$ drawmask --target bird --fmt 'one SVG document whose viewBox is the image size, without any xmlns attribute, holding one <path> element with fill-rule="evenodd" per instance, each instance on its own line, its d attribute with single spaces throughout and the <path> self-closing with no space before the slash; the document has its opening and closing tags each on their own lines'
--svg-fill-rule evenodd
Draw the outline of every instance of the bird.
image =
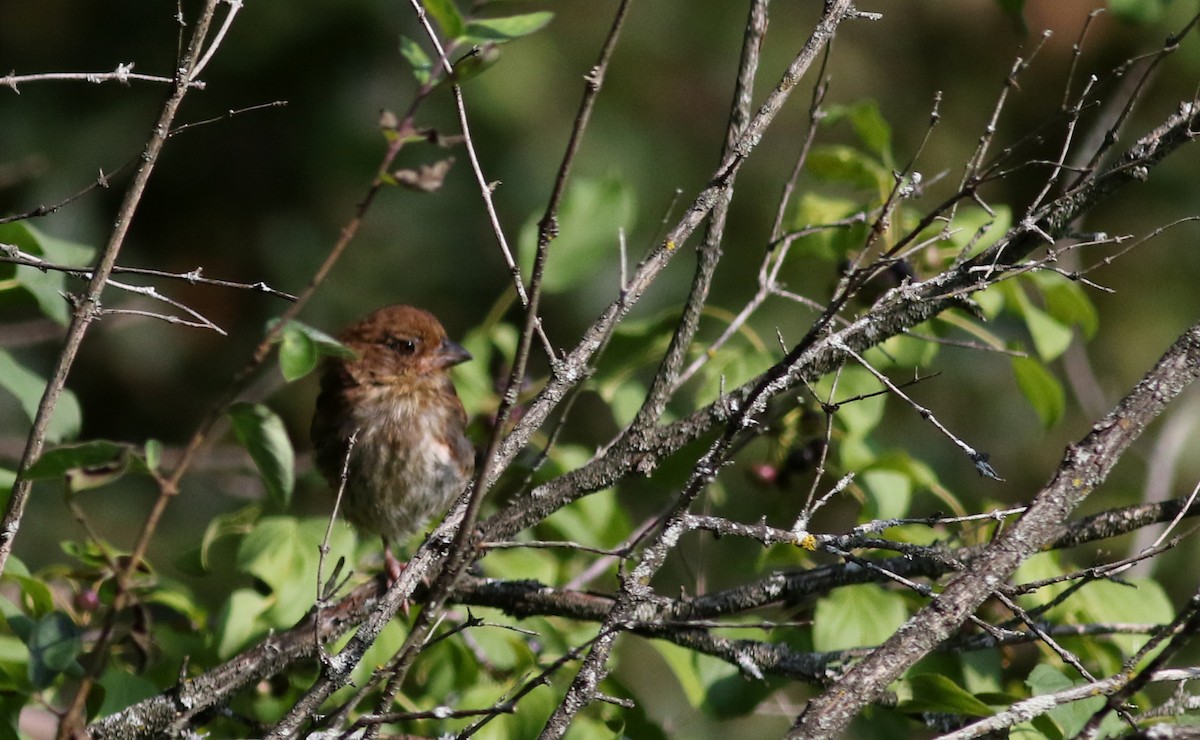
<svg viewBox="0 0 1200 740">
<path fill-rule="evenodd" d="M 333 356 L 326 358 L 310 431 L 315 465 L 335 492 L 342 490 L 341 507 L 344 518 L 363 532 L 382 536 L 388 585 L 398 580 L 404 568 L 390 548 L 400 545 L 435 516 L 444 513 L 470 481 L 475 468 L 474 448 L 466 435 L 467 415 L 447 370 L 471 359 L 470 352 L 449 338 L 440 322 L 430 312 L 407 305 L 392 305 L 378 309 L 346 328 L 337 338 L 355 357 Z"/>
</svg>

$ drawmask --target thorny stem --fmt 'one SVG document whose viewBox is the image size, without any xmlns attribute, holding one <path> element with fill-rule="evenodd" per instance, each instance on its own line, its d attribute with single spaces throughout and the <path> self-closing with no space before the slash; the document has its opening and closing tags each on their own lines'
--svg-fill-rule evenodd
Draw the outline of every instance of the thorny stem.
<svg viewBox="0 0 1200 740">
<path fill-rule="evenodd" d="M 165 102 L 142 155 L 142 162 L 135 173 L 115 220 L 114 226 L 84 295 L 75 299 L 75 308 L 65 341 L 38 408 L 3 520 L 0 524 L 0 573 L 4 570 L 18 530 L 31 487 L 31 482 L 21 477 L 42 451 L 49 422 L 88 327 L 101 311 L 101 296 L 126 238 L 131 223 L 170 131 L 171 124 L 194 80 L 196 60 L 204 43 L 218 0 L 208 0 L 198 18 L 186 50 L 180 59 L 172 93 Z M 124 581 L 119 581 L 117 594 L 104 629 L 93 652 L 93 662 L 80 684 L 59 726 L 58 737 L 67 738 L 82 725 L 84 705 L 96 677 L 102 669 L 108 637 L 112 634 L 113 615 L 123 606 Z M 140 556 L 135 555 L 130 561 L 133 568 Z"/>
<path fill-rule="evenodd" d="M 713 207 L 708 219 L 691 288 L 680 319 L 645 399 L 629 429 L 630 433 L 636 434 L 656 423 L 679 384 L 680 371 L 699 326 L 701 314 L 707 302 L 710 286 L 722 254 L 722 244 L 729 206 L 733 197 L 736 172 L 729 174 L 727 186 Z M 742 136 L 749 121 L 754 87 L 762 45 L 768 26 L 768 0 L 753 0 L 747 20 L 732 108 L 720 159 L 728 157 Z"/>
<path fill-rule="evenodd" d="M 1144 428 L 1200 374 L 1200 323 L 1186 331 L 1135 388 L 1082 441 L 1068 448 L 1059 468 L 1020 519 L 989 544 L 976 566 L 953 579 L 933 602 L 919 612 L 881 646 L 857 664 L 826 693 L 813 699 L 796 721 L 789 738 L 828 738 L 840 736 L 853 718 L 895 678 L 947 637 L 1032 553 L 1053 539 L 1061 523 L 1105 477 Z"/>
<path fill-rule="evenodd" d="M 483 458 L 484 463 L 467 495 L 466 508 L 459 514 L 452 512 L 443 526 L 453 524 L 455 528 L 449 553 L 430 592 L 430 599 L 422 610 L 391 667 L 391 675 L 384 691 L 384 700 L 396 693 L 432 624 L 432 616 L 438 612 L 454 582 L 471 560 L 470 538 L 475 534 L 473 525 L 492 478 L 490 471 L 499 463 L 496 452 L 523 379 L 533 336 L 540 331 L 538 312 L 542 275 L 551 234 L 548 228 L 540 236 L 526 308 L 525 321 L 513 367 L 497 416 L 495 431 Z M 560 169 L 560 173 L 544 222 L 552 224 L 570 166 L 577 150 L 579 137 L 589 118 L 591 109 L 623 23 L 629 0 L 623 0 L 601 53 L 600 62 L 590 75 L 574 133 Z M 291 737 L 297 732 L 309 708 L 314 708 L 348 678 L 348 670 L 327 671 L 323 677 L 272 731 L 271 737 Z M 401 601 L 400 593 L 414 586 L 402 578 L 392 588 L 378 615 L 390 619 Z M 375 639 L 364 629 L 358 634 L 362 639 L 347 646 L 338 658 L 349 657 L 351 650 L 363 649 Z M 449 65 L 419 3 L 413 0 L 419 16 L 445 64 Z M 461 92 L 456 84 L 456 100 L 461 103 Z"/>
<path fill-rule="evenodd" d="M 430 598 L 422 611 L 420 623 L 429 615 L 437 614 L 456 581 L 474 558 L 475 549 L 471 542 L 475 535 L 475 523 L 484 498 L 489 488 L 486 484 L 496 463 L 496 452 L 524 381 L 533 338 L 540 329 L 539 306 L 542 293 L 542 281 L 550 244 L 557 234 L 557 213 L 562 201 L 571 167 L 578 152 L 628 11 L 631 0 L 621 0 L 596 63 L 586 77 L 582 100 L 560 165 L 546 210 L 539 224 L 538 242 L 528 292 L 525 317 L 514 361 L 496 417 L 493 433 L 483 457 L 484 464 L 478 473 L 462 519 L 455 533 L 449 556 L 430 592 Z M 391 701 L 398 689 L 416 652 L 418 630 L 414 627 L 397 660 L 400 666 L 389 679 L 380 703 L 382 707 Z M 456 99 L 461 102 L 461 93 L 455 85 Z M 554 352 L 548 348 L 549 358 L 554 359 Z"/>
<path fill-rule="evenodd" d="M 752 424 L 750 415 L 762 409 L 754 403 L 748 403 L 736 412 L 725 431 L 698 462 L 688 483 L 658 533 L 644 551 L 642 558 L 632 572 L 624 576 L 619 597 L 603 623 L 599 634 L 564 698 L 547 721 L 540 736 L 544 740 L 562 737 L 576 715 L 597 697 L 599 683 L 607 674 L 607 660 L 614 646 L 620 626 L 631 617 L 636 604 L 647 595 L 649 582 L 673 546 L 684 526 L 683 519 L 692 502 L 714 479 L 729 450 L 733 448 L 739 435 Z M 850 12 L 850 3 L 834 1 L 826 4 L 823 17 L 789 71 L 787 90 L 795 86 L 822 46 L 830 42 L 837 26 Z M 722 184 L 721 189 L 712 193 L 705 212 L 719 206 L 729 188 L 738 164 L 749 152 L 744 150 L 747 137 L 772 104 L 770 98 L 756 118 L 739 131 L 739 115 L 732 115 L 730 137 L 736 139 L 719 172 L 718 179 Z M 667 239 L 667 249 L 671 251 L 681 240 L 683 223 Z M 759 399 L 768 398 L 769 384 L 763 382 L 753 396 Z M 756 63 L 756 54 L 743 54 L 742 64 Z M 745 44 L 758 45 L 757 36 L 748 31 Z M 763 5 L 756 12 L 766 11 Z"/>
</svg>

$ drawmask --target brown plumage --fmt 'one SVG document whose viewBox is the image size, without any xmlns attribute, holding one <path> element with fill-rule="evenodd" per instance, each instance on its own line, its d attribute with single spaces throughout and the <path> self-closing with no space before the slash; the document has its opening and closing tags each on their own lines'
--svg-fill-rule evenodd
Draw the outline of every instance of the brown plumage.
<svg viewBox="0 0 1200 740">
<path fill-rule="evenodd" d="M 448 339 L 436 317 L 412 306 L 396 305 L 379 309 L 347 328 L 338 338 L 358 355 L 357 359 L 330 358 L 326 363 L 311 429 L 315 463 L 336 492 L 345 466 L 346 482 L 341 504 L 344 517 L 361 530 L 383 536 L 389 578 L 394 581 L 402 568 L 392 555 L 389 545 L 402 543 L 435 516 L 442 514 L 457 495 L 463 491 L 474 470 L 474 451 L 465 434 L 466 415 L 447 370 L 471 358 L 464 348 Z M 357 432 L 357 438 L 346 465 L 347 440 Z"/>
</svg>

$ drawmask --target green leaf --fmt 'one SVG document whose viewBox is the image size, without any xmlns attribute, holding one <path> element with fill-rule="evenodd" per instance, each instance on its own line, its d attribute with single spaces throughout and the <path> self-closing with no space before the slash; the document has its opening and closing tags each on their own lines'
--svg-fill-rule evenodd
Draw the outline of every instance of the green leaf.
<svg viewBox="0 0 1200 740">
<path fill-rule="evenodd" d="M 892 337 L 868 351 L 866 359 L 878 369 L 882 367 L 904 367 L 919 368 L 931 365 L 939 351 L 937 342 L 903 334 Z M 913 333 L 937 334 L 936 328 L 928 322 L 913 329 Z"/>
<path fill-rule="evenodd" d="M 1026 357 L 1011 357 L 1011 363 L 1018 387 L 1034 409 L 1044 427 L 1049 428 L 1061 419 L 1065 409 L 1065 393 L 1058 379 L 1037 360 Z"/>
<path fill-rule="evenodd" d="M 669 666 L 679 683 L 679 687 L 693 709 L 698 709 L 704 706 L 704 701 L 708 691 L 708 687 L 696 664 L 699 657 L 698 653 L 670 643 L 661 643 L 656 645 L 657 651 Z"/>
<path fill-rule="evenodd" d="M 357 354 L 334 338 L 320 330 L 298 321 L 292 319 L 279 334 L 275 341 L 280 344 L 279 361 L 281 372 L 288 382 L 292 382 L 306 375 L 314 369 L 321 356 L 330 356 L 353 360 L 357 358 Z M 273 319 L 267 323 L 267 330 L 271 332 L 278 323 L 278 319 Z"/>
<path fill-rule="evenodd" d="M 97 716 L 106 716 L 122 710 L 140 701 L 157 695 L 159 690 L 156 684 L 145 678 L 131 673 L 123 669 L 108 670 L 100 679 L 99 684 L 104 690 L 103 700 L 97 712 Z"/>
<path fill-rule="evenodd" d="M 551 293 L 565 292 L 586 283 L 594 283 L 609 267 L 615 287 L 619 254 L 619 233 L 622 228 L 627 232 L 632 229 L 636 213 L 636 202 L 632 190 L 616 176 L 603 179 L 578 179 L 566 192 L 559 216 L 559 236 L 550 243 L 542 288 Z M 526 276 L 531 274 L 538 238 L 538 217 L 532 217 L 521 230 L 518 241 L 522 268 Z"/>
<path fill-rule="evenodd" d="M 294 451 L 282 420 L 273 412 L 263 405 L 240 402 L 230 406 L 228 413 L 231 418 L 234 434 L 240 444 L 248 451 L 256 466 L 270 498 L 278 505 L 285 508 L 289 505 L 294 485 Z"/>
<path fill-rule="evenodd" d="M 836 394 L 831 401 L 838 403 L 845 401 L 838 409 L 835 418 L 844 428 L 848 437 L 861 440 L 874 430 L 882 420 L 886 404 L 886 394 L 880 392 L 884 387 L 870 372 L 858 365 L 845 367 L 837 377 Z M 828 398 L 830 390 L 833 386 L 834 375 L 830 374 L 817 383 L 817 395 L 823 400 Z M 858 399 L 850 402 L 851 397 Z M 874 394 L 864 398 L 859 397 Z"/>
<path fill-rule="evenodd" d="M 274 516 L 263 518 L 239 545 L 236 561 L 239 569 L 254 576 L 271 588 L 272 595 L 263 618 L 273 627 L 291 626 L 316 602 L 319 553 L 328 525 L 328 519 L 314 518 L 299 520 L 293 517 Z M 322 577 L 328 578 L 336 561 L 343 557 L 352 562 L 357 539 L 349 527 L 339 525 L 332 528 L 329 554 Z"/>
<path fill-rule="evenodd" d="M 827 126 L 844 119 L 849 121 L 860 141 L 885 164 L 891 161 L 891 147 L 892 135 L 891 128 L 880 112 L 877 101 L 868 99 L 851 105 L 831 105 L 823 122 Z"/>
<path fill-rule="evenodd" d="M 40 579 L 29 576 L 9 575 L 6 571 L 5 578 L 10 577 L 17 581 L 21 589 L 24 606 L 33 617 L 41 617 L 54 611 L 54 601 L 52 592 L 45 582 Z"/>
<path fill-rule="evenodd" d="M 432 77 L 433 62 L 417 42 L 405 36 L 400 37 L 400 53 L 412 65 L 414 77 L 420 85 L 427 85 Z"/>
<path fill-rule="evenodd" d="M 292 382 L 305 376 L 315 368 L 319 360 L 319 355 L 316 345 L 304 332 L 297 329 L 291 323 L 282 331 L 282 339 L 279 349 L 279 365 L 284 379 L 288 382 Z"/>
<path fill-rule="evenodd" d="M 197 603 L 193 595 L 180 587 L 180 590 L 169 590 L 165 588 L 156 589 L 144 598 L 147 603 L 156 605 L 170 611 L 196 625 L 201 625 L 206 623 L 208 616 L 207 608 Z"/>
<path fill-rule="evenodd" d="M 1094 713 L 1104 705 L 1105 699 L 1102 695 L 1068 703 L 1050 710 L 1046 716 L 1053 722 L 1053 727 L 1061 732 L 1061 737 L 1073 737 L 1079 732 Z M 1069 689 L 1075 686 L 1085 684 L 1084 679 L 1074 683 L 1069 677 L 1045 663 L 1039 663 L 1031 672 L 1025 682 L 1035 696 L 1051 694 Z"/>
<path fill-rule="evenodd" d="M 618 428 L 623 428 L 631 422 L 644 404 L 647 396 L 647 388 L 635 379 L 629 378 L 622 382 L 602 383 L 598 388 L 599 395 L 605 402 Z"/>
<path fill-rule="evenodd" d="M 908 611 L 901 595 L 871 584 L 838 588 L 826 597 L 819 599 L 815 608 L 813 631 L 813 645 L 817 651 L 833 651 L 881 644 L 908 619 Z"/>
<path fill-rule="evenodd" d="M 831 197 L 808 191 L 798 198 L 790 223 L 790 231 L 797 232 L 834 223 L 864 210 L 867 206 L 861 202 L 843 198 Z M 799 258 L 812 257 L 831 263 L 837 263 L 845 257 L 849 250 L 862 244 L 862 237 L 866 228 L 863 223 L 848 227 L 829 228 L 799 238 L 794 241 L 789 255 Z"/>
<path fill-rule="evenodd" d="M 216 619 L 217 653 L 219 657 L 226 658 L 234 654 L 252 639 L 268 628 L 261 618 L 271 604 L 271 600 L 251 589 L 237 589 L 232 593 Z"/>
<path fill-rule="evenodd" d="M 32 480 L 61 478 L 75 471 L 122 469 L 127 467 L 130 458 L 134 453 L 134 449 L 131 445 L 105 440 L 94 440 L 88 442 L 57 447 L 44 452 L 26 471 L 26 478 Z"/>
<path fill-rule="evenodd" d="M 585 545 L 603 547 L 620 542 L 622 531 L 627 531 L 628 517 L 617 497 L 615 489 L 606 489 L 588 495 L 560 509 L 546 519 L 542 525 L 553 529 L 560 539 Z M 574 455 L 573 466 L 567 469 L 576 469 L 586 462 L 589 454 Z"/>
<path fill-rule="evenodd" d="M 303 322 L 294 319 L 289 321 L 288 325 L 276 341 L 282 341 L 282 334 L 288 330 L 293 329 L 301 332 L 312 341 L 321 356 L 332 356 L 352 360 L 358 357 L 357 353 L 328 334 Z M 272 330 L 278 323 L 279 319 L 271 319 L 266 326 L 268 331 Z"/>
<path fill-rule="evenodd" d="M 38 689 L 48 687 L 58 675 L 73 665 L 82 648 L 82 641 L 78 628 L 64 612 L 52 612 L 37 621 L 27 643 L 30 653 L 29 671 L 28 675 L 32 684 Z"/>
<path fill-rule="evenodd" d="M 1109 8 L 1117 18 L 1125 22 L 1138 25 L 1148 25 L 1158 21 L 1162 17 L 1165 10 L 1167 0 L 1109 0 Z"/>
<path fill-rule="evenodd" d="M 470 418 L 496 410 L 498 392 L 495 379 L 489 368 L 509 366 L 514 356 L 518 338 L 518 331 L 510 324 L 497 323 L 490 326 L 482 326 L 472 330 L 464 337 L 462 344 L 470 353 L 474 360 L 451 368 L 451 374 L 460 397 Z"/>
<path fill-rule="evenodd" d="M 492 66 L 498 61 L 500 54 L 500 47 L 492 41 L 476 46 L 468 53 L 459 58 L 453 65 L 453 80 L 460 84 L 477 76 Z"/>
<path fill-rule="evenodd" d="M 940 674 L 922 674 L 906 678 L 911 687 L 912 698 L 899 706 L 899 710 L 910 713 L 923 713 L 927 712 L 962 715 L 970 717 L 987 717 L 996 713 L 992 708 L 958 685 L 947 676 Z"/>
<path fill-rule="evenodd" d="M 263 518 L 242 541 L 238 549 L 237 564 L 239 570 L 253 575 L 275 590 L 285 587 L 305 570 L 308 559 L 318 554 L 316 550 L 299 541 L 300 521 L 294 517 L 272 516 Z M 311 593 L 315 596 L 315 581 L 309 584 Z"/>
<path fill-rule="evenodd" d="M 504 43 L 537 32 L 550 23 L 554 16 L 552 12 L 541 11 L 526 14 L 497 18 L 474 20 L 467 23 L 464 41 L 471 44 L 494 43 Z"/>
<path fill-rule="evenodd" d="M 44 234 L 26 222 L 14 222 L 0 225 L 0 242 L 11 244 L 31 255 L 41 257 L 52 263 L 83 267 L 92 261 L 96 250 L 92 247 L 60 239 Z M 50 270 L 45 271 L 29 266 L 16 266 L 15 271 L 16 282 L 30 294 L 38 304 L 43 314 L 60 324 L 66 325 L 70 317 L 69 305 L 62 295 L 66 292 L 66 275 L 61 272 Z"/>
<path fill-rule="evenodd" d="M 1058 358 L 1067 349 L 1074 338 L 1071 328 L 1056 320 L 1033 304 L 1021 288 L 1014 285 L 1011 290 L 1016 309 L 1024 319 L 1038 355 L 1045 363 Z"/>
<path fill-rule="evenodd" d="M 47 383 L 43 378 L 19 364 L 9 353 L 0 349 L 0 386 L 16 397 L 30 422 L 34 419 Z M 81 424 L 81 410 L 77 399 L 73 393 L 64 389 L 58 400 L 52 416 L 47 433 L 47 441 L 58 442 L 78 435 Z"/>
<path fill-rule="evenodd" d="M 1035 273 L 1031 276 L 1033 282 L 1041 292 L 1046 312 L 1055 320 L 1066 326 L 1078 326 L 1085 337 L 1090 338 L 1095 335 L 1099 325 L 1099 316 L 1094 304 L 1079 284 L 1055 273 Z"/>
<path fill-rule="evenodd" d="M 247 506 L 242 509 L 216 515 L 204 530 L 204 536 L 200 541 L 199 551 L 197 555 L 197 565 L 202 573 L 208 572 L 211 553 L 216 541 L 228 536 L 249 534 L 263 512 L 262 507 L 258 506 Z"/>
<path fill-rule="evenodd" d="M 426 11 L 434 20 L 448 39 L 453 40 L 459 39 L 463 35 L 465 28 L 465 21 L 452 0 L 423 0 L 423 4 Z"/>
<path fill-rule="evenodd" d="M 719 352 L 701 369 L 701 377 L 705 379 L 699 391 L 700 399 L 715 399 L 723 388 L 727 392 L 736 388 L 768 369 L 773 363 L 772 355 L 763 348 L 748 347 L 744 349 L 740 348 Z"/>
<path fill-rule="evenodd" d="M 1127 583 L 1099 580 L 1087 583 L 1069 603 L 1085 621 L 1090 622 L 1167 624 L 1175 618 L 1175 612 L 1170 599 L 1159 583 L 1145 579 L 1132 579 Z M 1149 640 L 1149 635 L 1113 635 L 1111 639 L 1119 646 L 1126 655 L 1133 655 Z"/>
<path fill-rule="evenodd" d="M 157 472 L 161 463 L 163 449 L 163 445 L 159 440 L 153 439 L 148 439 L 143 446 L 143 457 L 147 469 L 151 472 Z"/>
<path fill-rule="evenodd" d="M 974 206 L 959 208 L 951 225 L 950 244 L 961 250 L 967 249 L 964 257 L 974 256 L 995 244 L 1008 230 L 1012 223 L 1011 209 L 1007 206 L 997 204 L 990 213 Z"/>
<path fill-rule="evenodd" d="M 813 148 L 806 161 L 806 167 L 814 176 L 827 181 L 845 183 L 875 192 L 884 192 L 892 186 L 892 172 L 870 156 L 851 147 L 840 145 L 828 145 Z"/>
<path fill-rule="evenodd" d="M 910 478 L 902 473 L 886 469 L 872 469 L 861 473 L 859 480 L 869 495 L 868 501 L 863 514 L 865 519 L 889 519 L 903 517 L 909 512 L 912 496 L 912 487 Z"/>
</svg>

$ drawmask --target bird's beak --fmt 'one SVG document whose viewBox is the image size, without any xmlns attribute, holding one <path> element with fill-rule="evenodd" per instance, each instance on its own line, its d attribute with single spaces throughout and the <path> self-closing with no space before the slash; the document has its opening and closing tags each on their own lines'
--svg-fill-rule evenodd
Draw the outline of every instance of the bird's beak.
<svg viewBox="0 0 1200 740">
<path fill-rule="evenodd" d="M 471 354 L 463 347 L 459 344 L 448 339 L 444 339 L 440 345 L 437 354 L 437 363 L 441 368 L 446 368 L 466 362 L 473 359 Z"/>
</svg>

